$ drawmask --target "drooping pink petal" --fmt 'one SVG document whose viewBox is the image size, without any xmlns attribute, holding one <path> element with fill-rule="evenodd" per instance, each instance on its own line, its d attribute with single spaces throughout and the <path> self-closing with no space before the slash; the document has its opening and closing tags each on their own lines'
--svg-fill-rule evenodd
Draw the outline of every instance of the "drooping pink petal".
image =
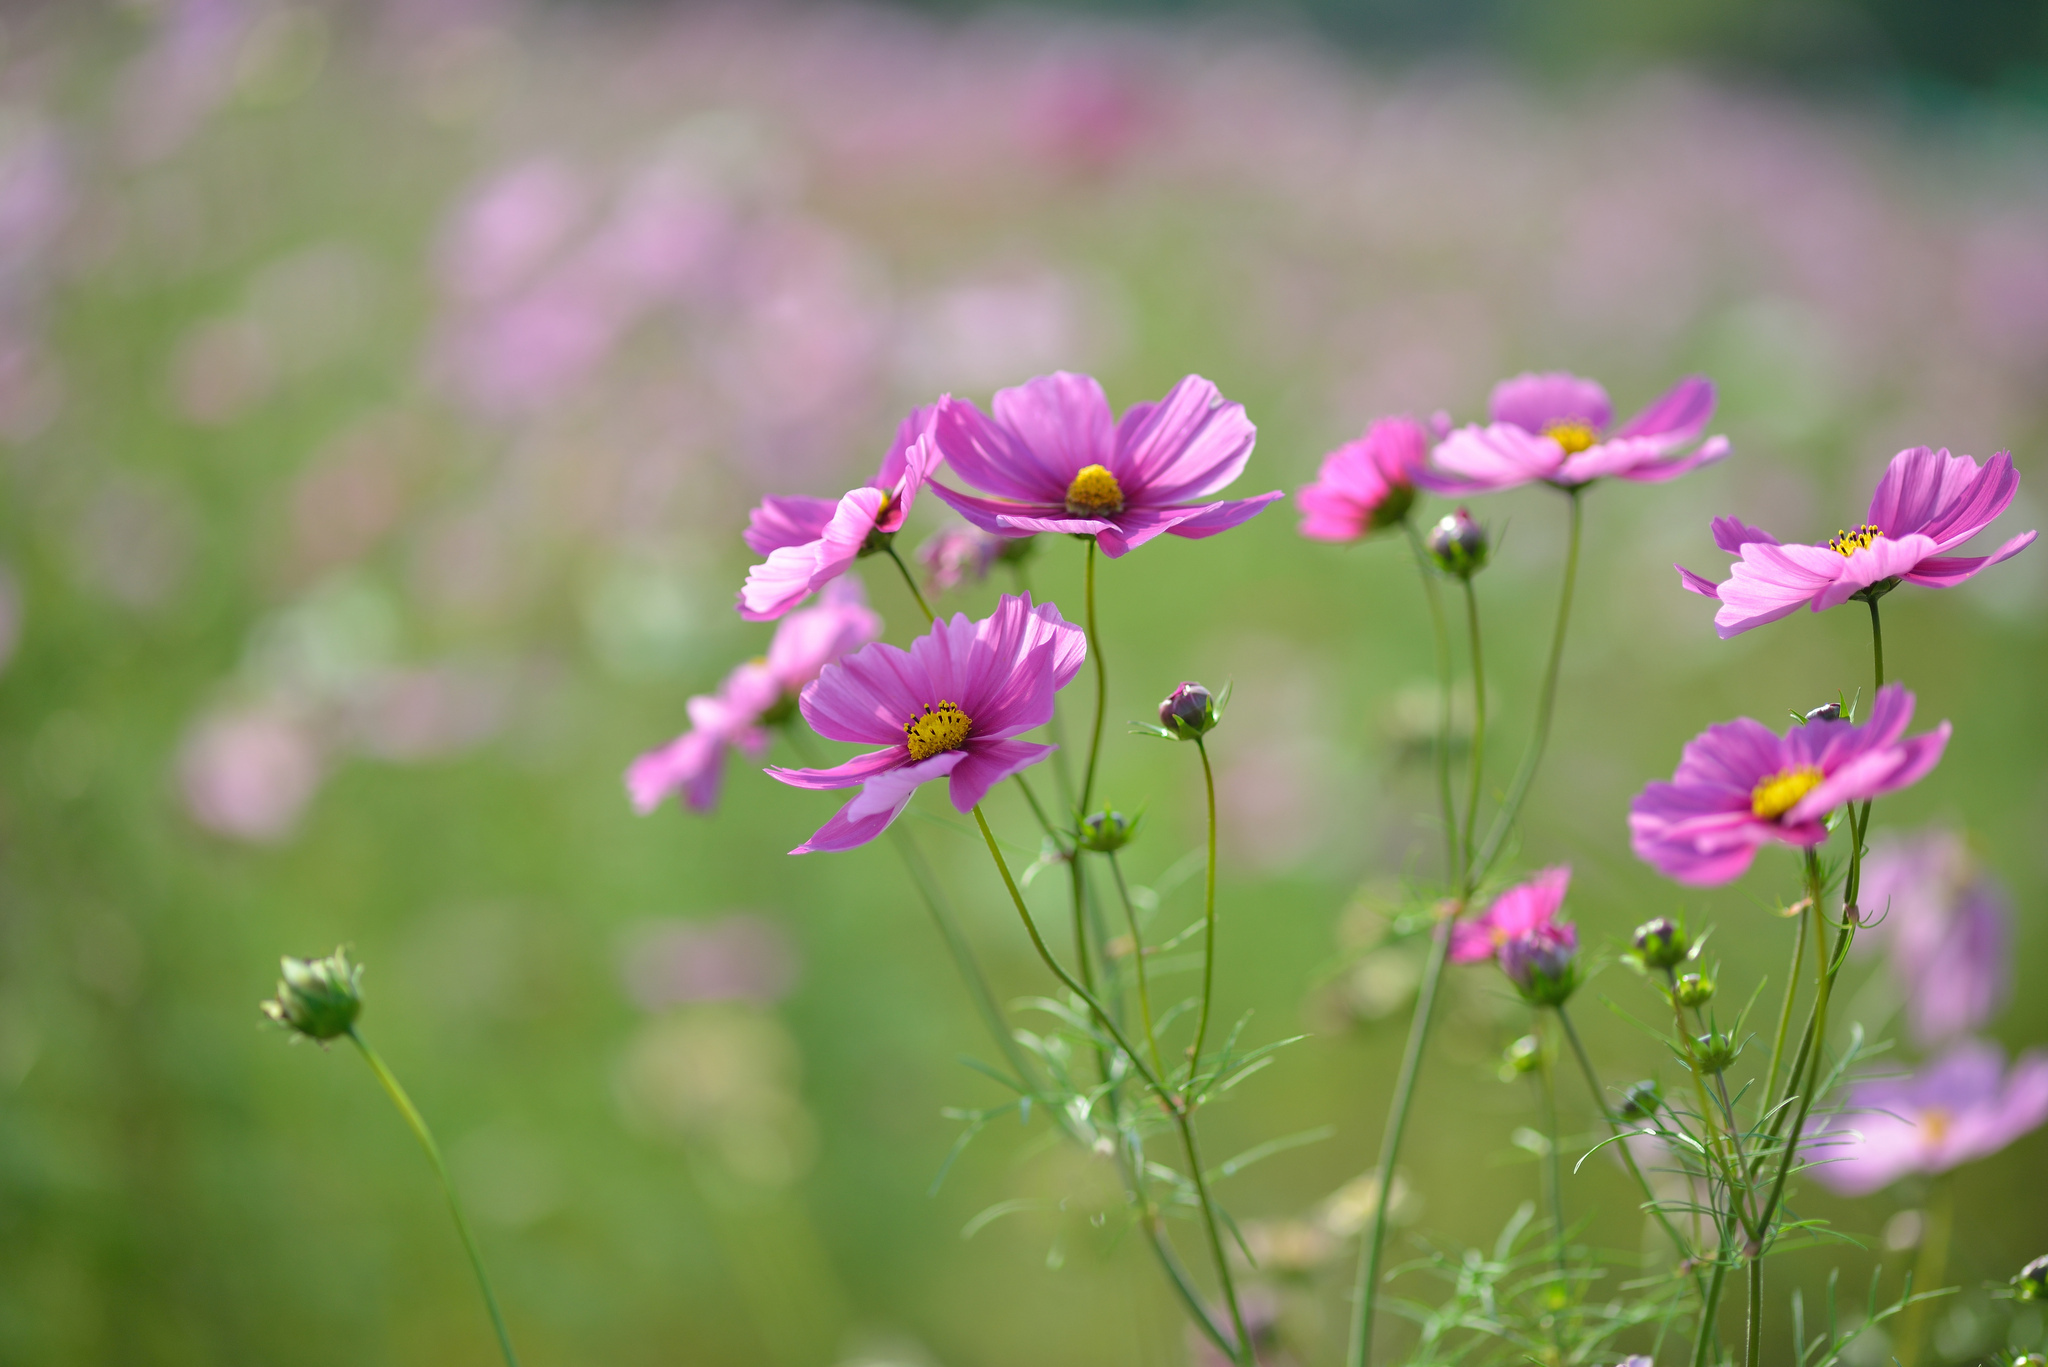
<svg viewBox="0 0 2048 1367">
<path fill-rule="evenodd" d="M 1202 539 L 1241 525 L 1284 496 L 1284 491 L 1275 490 L 1243 499 L 1222 501 L 1194 510 L 1190 515 L 1175 522 L 1165 529 L 1170 534 L 1187 539 Z M 1133 545 L 1142 543 L 1132 540 Z"/>
<path fill-rule="evenodd" d="M 788 614 L 780 622 L 766 657 L 766 670 L 781 693 L 797 694 L 815 678 L 825 665 L 881 636 L 882 619 L 868 607 L 859 578 L 849 573 L 827 584 L 820 604 Z"/>
<path fill-rule="evenodd" d="M 889 769 L 907 767 L 908 750 L 900 745 L 892 749 L 873 752 L 854 757 L 837 766 L 824 769 L 792 769 L 774 765 L 765 770 L 768 775 L 790 786 L 814 790 L 834 790 L 861 785 Z"/>
<path fill-rule="evenodd" d="M 1934 557 L 1922 560 L 1908 573 L 1903 576 L 1907 582 L 1937 588 L 1952 587 L 1968 580 L 1983 570 L 2010 558 L 2034 542 L 2038 532 L 2031 530 L 2015 535 L 1989 555 L 1974 557 Z"/>
<path fill-rule="evenodd" d="M 739 596 L 739 614 L 748 621 L 775 620 L 794 608 L 809 594 L 850 567 L 873 530 L 885 493 L 870 486 L 851 491 L 839 500 L 832 517 L 818 538 L 802 546 L 785 546 L 770 553 L 766 561 L 752 568 Z"/>
<path fill-rule="evenodd" d="M 671 796 L 678 796 L 692 809 L 703 813 L 715 807 L 722 778 L 726 747 L 720 736 L 693 729 L 666 745 L 638 756 L 627 769 L 625 782 L 635 810 L 644 816 L 654 811 Z"/>
<path fill-rule="evenodd" d="M 1682 588 L 1708 598 L 1719 599 L 1719 587 L 1715 582 L 1705 578 L 1681 565 L 1673 565 L 1680 575 Z"/>
<path fill-rule="evenodd" d="M 966 757 L 952 770 L 949 782 L 949 798 L 957 811 L 965 813 L 980 803 L 994 785 L 1050 756 L 1055 746 L 1007 739 L 971 742 L 961 753 Z"/>
<path fill-rule="evenodd" d="M 1453 477 L 1460 491 L 1477 493 L 1501 490 L 1553 475 L 1564 458 L 1563 448 L 1554 440 L 1508 422 L 1497 422 L 1485 428 L 1465 427 L 1452 432 L 1432 453 L 1433 470 Z"/>
<path fill-rule="evenodd" d="M 1704 466 L 1718 462 L 1729 454 L 1731 447 L 1726 436 L 1715 436 L 1707 440 L 1690 453 L 1643 462 L 1619 473 L 1621 477 L 1637 483 L 1658 483 L 1667 482 Z"/>
<path fill-rule="evenodd" d="M 1845 559 L 1824 547 L 1782 545 L 1753 542 L 1742 547 L 1740 558 L 1731 569 L 1731 577 L 1719 586 L 1718 596 L 1722 606 L 1714 618 L 1717 633 L 1724 639 L 1786 616 L 1811 602 L 1839 577 Z"/>
<path fill-rule="evenodd" d="M 949 751 L 918 763 L 898 767 L 876 775 L 808 840 L 791 851 L 791 855 L 853 849 L 876 838 L 886 830 L 901 813 L 921 783 L 947 774 L 964 759 L 963 751 Z"/>
<path fill-rule="evenodd" d="M 765 557 L 779 548 L 803 545 L 815 541 L 822 535 L 838 506 L 835 500 L 803 496 L 770 496 L 750 511 L 748 526 L 742 535 L 747 546 L 756 553 Z"/>
</svg>

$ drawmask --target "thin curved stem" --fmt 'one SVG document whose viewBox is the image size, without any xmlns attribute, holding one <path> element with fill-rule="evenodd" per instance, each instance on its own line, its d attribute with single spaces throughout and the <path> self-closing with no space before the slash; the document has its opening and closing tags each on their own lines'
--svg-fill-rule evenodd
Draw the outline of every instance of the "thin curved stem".
<svg viewBox="0 0 2048 1367">
<path fill-rule="evenodd" d="M 1798 970 L 1805 951 L 1808 921 L 1802 914 L 1797 920 L 1794 951 L 1787 975 L 1787 986 L 1778 1028 L 1764 1086 L 1760 1094 L 1761 1103 L 1767 1107 L 1776 1103 L 1775 1093 L 1798 986 Z M 1816 857 L 1809 849 L 1806 855 L 1810 865 Z M 1809 884 L 1815 881 L 1809 871 Z"/>
<path fill-rule="evenodd" d="M 1567 1252 L 1558 1112 L 1552 1066 L 1539 1037 L 1537 1081 L 1545 1130 L 1547 1199 L 1552 1220 L 1553 1256 L 1558 1276 L 1558 1291 L 1561 1296 L 1567 1291 L 1569 1274 Z M 1553 1331 L 1561 1361 L 1563 1350 L 1561 1322 L 1553 1314 Z"/>
<path fill-rule="evenodd" d="M 1097 685 L 1095 707 L 1090 744 L 1078 809 L 1085 814 L 1092 799 L 1105 716 L 1107 686 L 1106 661 L 1102 653 L 1097 622 L 1095 581 L 1096 577 L 1097 543 L 1091 536 L 1087 544 L 1085 564 L 1085 610 L 1088 650 L 1094 665 Z"/>
<path fill-rule="evenodd" d="M 892 545 L 885 545 L 883 549 L 890 559 L 897 566 L 910 593 L 927 620 L 928 625 L 936 621 L 935 614 L 923 596 L 917 585 L 913 576 Z"/>
<path fill-rule="evenodd" d="M 1573 603 L 1582 536 L 1583 487 L 1567 490 L 1569 501 L 1569 539 L 1560 599 L 1548 661 L 1538 700 L 1536 725 L 1515 778 L 1479 852 L 1468 873 L 1467 886 L 1476 886 L 1485 876 L 1514 823 L 1546 749 L 1554 711 L 1561 660 Z"/>
<path fill-rule="evenodd" d="M 1197 1027 L 1189 1055 L 1189 1086 L 1193 1086 L 1198 1071 L 1211 1015 L 1216 935 L 1215 903 L 1217 864 L 1217 811 L 1215 781 L 1205 741 L 1197 737 L 1196 742 L 1204 774 L 1207 797 L 1207 851 L 1205 913 L 1205 943 L 1203 981 Z"/>
<path fill-rule="evenodd" d="M 347 1035 L 355 1044 L 422 1146 L 441 1184 L 463 1244 L 473 1268 L 504 1359 L 508 1367 L 517 1367 L 517 1359 L 501 1312 L 476 1244 L 459 1202 L 440 1151 L 424 1119 L 396 1078 L 377 1053 L 351 1028 Z"/>
<path fill-rule="evenodd" d="M 1141 1020 L 1154 1068 L 1162 1077 L 1166 1075 L 1154 1029 L 1154 1019 L 1150 1003 L 1144 944 L 1140 925 L 1116 854 L 1112 852 L 1107 856 L 1125 912 L 1131 938 Z"/>
<path fill-rule="evenodd" d="M 1486 694 L 1479 614 L 1474 587 L 1470 575 L 1461 579 L 1467 610 L 1469 646 L 1471 662 L 1474 717 L 1466 807 L 1462 833 L 1466 870 L 1471 871 L 1478 808 L 1483 784 L 1484 748 L 1486 724 Z M 1464 889 L 1468 894 L 1476 880 L 1476 875 L 1469 878 Z"/>
<path fill-rule="evenodd" d="M 1867 599 L 1871 622 L 1873 645 L 1875 686 L 1880 689 L 1884 686 L 1886 679 L 1883 650 L 1881 619 L 1878 599 L 1874 596 Z"/>
<path fill-rule="evenodd" d="M 1769 1234 L 1771 1221 L 1779 1206 L 1822 1073 L 1824 1060 L 1828 1009 L 1833 983 L 1854 930 L 1854 921 L 1845 921 L 1837 939 L 1835 951 L 1822 960 L 1810 1031 L 1806 1084 L 1799 1087 L 1799 1098 L 1795 1117 L 1784 1145 L 1771 1191 L 1762 1208 L 1756 1225 L 1759 1244 Z M 1814 932 L 1817 942 L 1825 943 L 1823 914 L 1817 896 L 1810 911 L 1815 923 Z M 1799 1086 L 1796 1072 L 1791 1085 Z"/>
<path fill-rule="evenodd" d="M 1182 1140 L 1191 1179 L 1195 1188 L 1219 1282 L 1231 1320 L 1236 1340 L 1233 1360 L 1243 1367 L 1256 1367 L 1254 1348 L 1245 1325 L 1213 1203 L 1210 1196 L 1189 1112 L 1184 1106 L 1174 1106 L 1173 1113 Z"/>
<path fill-rule="evenodd" d="M 1620 1151 L 1625 1166 L 1645 1196 L 1646 1207 L 1672 1241 L 1682 1262 L 1690 1261 L 1693 1255 L 1689 1244 L 1668 1218 L 1622 1134 L 1621 1122 L 1608 1104 L 1597 1073 L 1566 1009 L 1561 1005 L 1556 1008 L 1558 1020 L 1596 1103 L 1617 1142 L 1614 1146 Z"/>
<path fill-rule="evenodd" d="M 1404 518 L 1401 523 L 1417 565 L 1432 623 L 1438 685 L 1438 714 L 1434 753 L 1440 810 L 1446 845 L 1445 877 L 1449 884 L 1461 882 L 1460 848 L 1451 783 L 1450 733 L 1452 710 L 1450 639 L 1435 568 L 1411 519 Z"/>
</svg>

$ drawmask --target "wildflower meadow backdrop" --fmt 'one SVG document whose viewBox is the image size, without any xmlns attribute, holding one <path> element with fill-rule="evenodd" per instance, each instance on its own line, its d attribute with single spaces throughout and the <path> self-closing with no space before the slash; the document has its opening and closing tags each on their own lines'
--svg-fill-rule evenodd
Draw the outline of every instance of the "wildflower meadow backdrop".
<svg viewBox="0 0 2048 1367">
<path fill-rule="evenodd" d="M 2048 113 L 2019 86 L 1967 94 L 1924 73 L 1816 89 L 1739 68 L 1613 54 L 1564 76 L 1470 48 L 1336 49 L 1302 28 L 1003 10 L 969 18 L 860 7 L 158 0 L 11 6 L 0 17 L 0 1360 L 27 1364 L 493 1363 L 500 1353 L 463 1242 L 471 1237 L 522 1362 L 840 1367 L 1216 1363 L 1357 1364 L 1360 1249 L 1385 1239 L 1371 1361 L 1979 1363 L 2048 1346 L 2022 1266 L 2048 1252 L 2048 935 L 2047 550 L 2026 546 L 2048 479 Z M 925 605 L 964 617 L 917 649 L 999 652 L 1006 673 L 922 691 L 876 662 L 928 633 Z M 1818 1028 L 1839 1086 L 1808 1120 L 1798 1081 L 1819 945 L 1851 942 Z M 1033 949 L 1025 908 L 1057 961 L 1116 984 L 1124 1050 Z M 467 1233 L 349 1030 L 431 1124 Z M 1385 1202 L 1375 1172 L 1416 1020 L 1431 1020 Z M 895 747 L 838 783 L 786 772 L 844 763 L 826 737 Z M 1709 765 L 1734 797 L 1706 836 L 1697 785 Z M 1484 686 L 1472 688 L 1466 591 L 1484 623 Z M 263 1017 L 280 955 L 351 961 L 295 971 Z M 1542 768 L 1513 784 L 1548 702 Z M 1566 568 L 1571 628 L 1547 675 Z"/>
</svg>

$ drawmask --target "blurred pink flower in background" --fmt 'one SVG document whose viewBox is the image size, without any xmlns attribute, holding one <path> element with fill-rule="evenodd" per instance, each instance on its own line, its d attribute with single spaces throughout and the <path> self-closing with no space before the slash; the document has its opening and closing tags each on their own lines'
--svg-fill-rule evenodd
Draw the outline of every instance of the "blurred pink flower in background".
<svg viewBox="0 0 2048 1367">
<path fill-rule="evenodd" d="M 1554 936 L 1568 947 L 1576 944 L 1575 928 L 1557 919 L 1570 885 L 1571 871 L 1568 865 L 1540 870 L 1528 880 L 1502 891 L 1482 915 L 1453 924 L 1450 960 L 1456 963 L 1474 963 L 1501 955 L 1510 943 L 1528 937 Z"/>
<path fill-rule="evenodd" d="M 916 557 L 926 571 L 928 585 L 935 592 L 946 592 L 968 581 L 979 582 L 986 577 L 1005 540 L 971 526 L 951 526 L 936 532 L 918 547 Z"/>
<path fill-rule="evenodd" d="M 681 1005 L 723 1001 L 744 1001 L 769 1006 L 785 997 L 795 984 L 799 968 L 796 952 L 786 933 L 773 921 L 746 912 L 706 921 L 665 919 L 633 928 L 621 957 L 620 972 L 629 998 L 644 1011 L 657 1012 Z"/>
<path fill-rule="evenodd" d="M 1843 604 L 1876 585 L 1880 593 L 1900 581 L 1940 588 L 1956 586 L 2025 549 L 2038 535 L 2032 530 L 2011 537 L 1988 556 L 1945 556 L 1989 526 L 2012 502 L 2021 480 L 2008 454 L 2000 452 L 1981 467 L 1973 458 L 1919 447 L 1903 450 L 1890 462 L 1872 498 L 1865 523 L 1820 545 L 1781 544 L 1771 535 L 1729 516 L 1712 521 L 1715 544 L 1738 558 L 1727 581 L 1717 585 L 1679 565 L 1682 587 L 1722 603 L 1713 620 L 1723 639 L 1779 619 L 1806 605 L 1816 612 Z"/>
<path fill-rule="evenodd" d="M 243 0 L 156 0 L 154 42 L 121 73 L 118 119 L 126 153 L 137 162 L 158 162 L 168 157 L 192 137 L 232 90 L 241 45 L 258 17 L 256 8 Z"/>
<path fill-rule="evenodd" d="M 1974 860 L 1961 833 L 1937 829 L 1877 842 L 1864 862 L 1859 900 L 1866 929 L 1856 942 L 1858 947 L 1882 945 L 1887 951 L 1891 971 L 1903 994 L 1912 1034 L 1923 1045 L 1937 1045 L 1986 1026 L 2006 999 L 2011 987 L 2010 932 L 2012 911 L 2009 893 Z"/>
<path fill-rule="evenodd" d="M 1611 435 L 1612 408 L 1602 385 L 1564 372 L 1525 373 L 1496 385 L 1490 401 L 1491 424 L 1483 428 L 1471 425 L 1453 432 L 1434 450 L 1431 486 L 1452 494 L 1495 492 L 1538 480 L 1569 489 L 1609 475 L 1639 482 L 1662 482 L 1723 458 L 1729 449 L 1726 437 L 1711 437 L 1686 454 L 1680 452 L 1698 441 L 1715 407 L 1714 385 L 1701 376 L 1686 377 Z"/>
<path fill-rule="evenodd" d="M 178 783 L 187 810 L 194 820 L 215 833 L 251 842 L 274 843 L 291 834 L 320 783 L 325 767 L 322 742 L 306 719 L 283 707 L 260 706 L 221 710 L 202 717 L 186 736 L 178 761 Z"/>
<path fill-rule="evenodd" d="M 1418 483 L 1426 478 L 1430 436 L 1420 424 L 1403 415 L 1374 420 L 1361 438 L 1344 444 L 1324 457 L 1316 480 L 1296 495 L 1302 511 L 1300 534 L 1310 539 L 1332 542 L 1351 541 L 1398 523 L 1410 510 Z"/>
<path fill-rule="evenodd" d="M 1994 1043 L 1967 1039 L 1911 1076 L 1858 1083 L 1850 1091 L 1846 1113 L 1819 1132 L 1804 1151 L 1817 1179 L 1843 1195 L 1872 1193 L 1909 1174 L 1937 1174 L 1997 1151 L 2048 1121 L 2048 1054 L 2036 1049 L 2022 1054 L 2007 1072 L 2003 1050 Z"/>
</svg>

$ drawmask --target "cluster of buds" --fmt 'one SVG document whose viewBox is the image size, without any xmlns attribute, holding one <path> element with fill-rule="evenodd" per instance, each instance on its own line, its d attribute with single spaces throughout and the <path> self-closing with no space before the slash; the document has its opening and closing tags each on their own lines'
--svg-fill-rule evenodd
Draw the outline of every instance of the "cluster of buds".
<svg viewBox="0 0 2048 1367">
<path fill-rule="evenodd" d="M 1135 837 L 1142 815 L 1128 817 L 1122 812 L 1105 809 L 1081 818 L 1076 833 L 1076 842 L 1082 849 L 1103 853 L 1112 853 L 1121 849 Z"/>
<path fill-rule="evenodd" d="M 1429 530 L 1424 543 L 1432 559 L 1443 572 L 1467 581 L 1486 564 L 1489 551 L 1489 539 L 1485 528 L 1472 519 L 1467 510 L 1461 506 L 1453 513 L 1445 516 Z"/>
<path fill-rule="evenodd" d="M 310 960 L 283 957 L 276 997 L 260 1003 L 262 1012 L 277 1024 L 322 1044 L 350 1033 L 361 1010 L 360 966 L 351 963 L 344 948 L 337 948 L 332 955 Z"/>
</svg>

